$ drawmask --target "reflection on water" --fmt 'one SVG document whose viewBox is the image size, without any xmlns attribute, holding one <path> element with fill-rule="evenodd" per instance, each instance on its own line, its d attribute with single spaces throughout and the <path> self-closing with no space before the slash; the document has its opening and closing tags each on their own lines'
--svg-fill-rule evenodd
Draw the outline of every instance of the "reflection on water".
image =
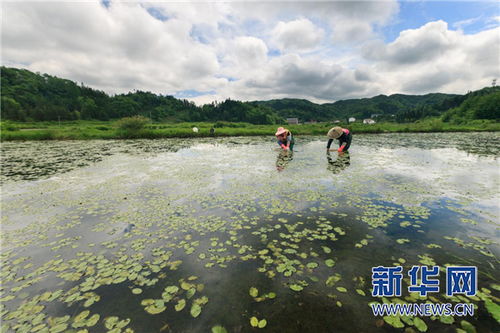
<svg viewBox="0 0 500 333">
<path fill-rule="evenodd" d="M 175 152 L 180 149 L 187 148 L 195 144 L 203 143 L 231 145 L 258 145 L 268 141 L 268 137 L 209 138 L 185 139 L 137 140 L 99 140 L 77 141 L 48 141 L 6 142 L 2 143 L 2 171 L 0 175 L 0 182 L 24 180 L 36 180 L 91 165 L 102 160 L 107 157 L 118 154 L 151 155 L 168 152 Z M 482 156 L 492 156 L 496 157 L 500 155 L 500 133 L 481 132 L 482 133 L 398 133 L 365 135 L 361 134 L 356 135 L 357 146 L 379 148 L 383 147 L 394 148 L 412 147 L 428 150 L 446 148 L 453 148 Z M 322 139 L 322 137 L 304 136 L 299 139 L 301 144 Z"/>
<path fill-rule="evenodd" d="M 289 150 L 285 150 L 281 149 L 278 155 L 276 162 L 276 167 L 279 172 L 283 171 L 285 168 L 293 158 L 293 151 Z"/>
<path fill-rule="evenodd" d="M 340 154 L 334 154 L 339 157 L 333 158 L 331 153 L 327 150 L 327 157 L 328 165 L 327 169 L 331 171 L 332 173 L 337 174 L 339 173 L 350 165 L 350 153 L 348 152 Z"/>
<path fill-rule="evenodd" d="M 220 324 L 230 332 L 254 332 L 249 319 L 254 317 L 268 321 L 262 332 L 395 332 L 390 323 L 372 315 L 368 303 L 381 300 L 371 297 L 371 267 L 403 265 L 406 272 L 413 265 L 477 265 L 480 294 L 476 297 L 445 298 L 444 276 L 440 276 L 442 292 L 433 294 L 432 302 L 472 302 L 478 307 L 475 317 L 423 318 L 429 332 L 453 332 L 464 328 L 463 319 L 475 326 L 477 332 L 494 332 L 498 326 L 486 304 L 498 303 L 499 209 L 499 167 L 494 140 L 484 139 L 486 149 L 478 153 L 456 149 L 464 137 L 460 134 L 358 135 L 349 155 L 325 157 L 323 137 L 297 137 L 302 149 L 289 156 L 273 151 L 268 137 L 190 140 L 54 142 L 46 146 L 36 143 L 5 143 L 5 159 L 9 161 L 3 171 L 0 293 L 2 329 L 9 332 L 66 331 L 86 329 L 90 332 L 132 329 L 137 332 L 206 332 Z M 407 332 L 419 331 L 408 318 L 403 323 Z M 416 302 L 405 291 L 399 301 Z M 71 156 L 85 156 L 85 166 Z M 279 167 L 286 168 L 285 177 L 274 170 Z M 50 160 L 54 167 L 43 173 Z"/>
<path fill-rule="evenodd" d="M 454 148 L 468 153 L 485 156 L 500 156 L 500 133 L 496 132 L 464 132 L 462 133 L 390 133 L 378 134 L 356 135 L 356 142 L 358 145 L 375 147 L 391 147 L 395 148 L 408 147 L 427 149 Z"/>
</svg>

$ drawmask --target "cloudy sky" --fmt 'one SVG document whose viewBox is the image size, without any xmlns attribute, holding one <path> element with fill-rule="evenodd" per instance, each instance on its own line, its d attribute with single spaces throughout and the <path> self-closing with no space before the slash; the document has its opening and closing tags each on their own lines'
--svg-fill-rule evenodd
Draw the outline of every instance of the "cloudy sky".
<svg viewBox="0 0 500 333">
<path fill-rule="evenodd" d="M 496 1 L 465 2 L 461 1 L 307 1 L 149 1 L 6 1 L 2 1 L 1 65 L 26 69 L 69 79 L 112 94 L 128 92 L 136 89 L 193 100 L 199 104 L 228 98 L 242 100 L 266 100 L 276 98 L 303 98 L 322 103 L 343 99 L 398 93 L 421 94 L 432 92 L 463 93 L 490 85 L 493 78 L 500 78 L 500 4 Z"/>
</svg>

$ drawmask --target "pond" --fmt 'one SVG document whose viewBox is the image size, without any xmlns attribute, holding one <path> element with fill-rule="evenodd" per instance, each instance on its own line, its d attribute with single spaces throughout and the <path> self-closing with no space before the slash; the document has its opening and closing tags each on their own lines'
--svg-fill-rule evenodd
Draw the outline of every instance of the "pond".
<svg viewBox="0 0 500 333">
<path fill-rule="evenodd" d="M 499 245 L 500 133 L 440 133 L 432 134 L 401 134 L 355 135 L 349 155 L 327 154 L 325 137 L 297 137 L 294 154 L 282 154 L 271 137 L 252 137 L 111 141 L 13 142 L 2 143 L 1 285 L 0 289 L 2 332 L 382 332 L 448 332 L 465 331 L 490 332 L 499 331 Z M 370 303 L 469 303 L 475 306 L 474 316 L 386 317 L 373 315 Z M 477 266 L 477 295 L 446 295 L 444 269 L 450 265 Z M 401 297 L 372 297 L 372 267 L 404 267 Z M 407 290 L 411 283 L 407 273 L 414 266 L 440 266 L 440 291 L 422 296 Z"/>
</svg>

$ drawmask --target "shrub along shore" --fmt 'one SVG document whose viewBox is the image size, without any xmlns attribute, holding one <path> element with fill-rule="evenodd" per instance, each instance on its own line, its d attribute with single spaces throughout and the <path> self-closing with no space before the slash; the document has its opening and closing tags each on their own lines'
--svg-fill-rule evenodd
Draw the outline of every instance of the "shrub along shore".
<svg viewBox="0 0 500 333">
<path fill-rule="evenodd" d="M 484 120 L 475 120 L 462 124 L 452 124 L 443 122 L 438 119 L 427 119 L 411 123 L 401 123 L 385 122 L 373 124 L 352 123 L 348 124 L 335 124 L 328 122 L 310 124 L 288 125 L 257 125 L 246 123 L 214 122 L 170 123 L 144 123 L 137 126 L 128 126 L 119 121 L 87 121 L 43 122 L 17 122 L 5 121 L 1 123 L 0 139 L 4 141 L 27 140 L 78 140 L 101 139 L 130 139 L 139 138 L 143 139 L 200 137 L 217 136 L 251 136 L 274 135 L 277 126 L 283 126 L 287 128 L 295 135 L 325 135 L 332 126 L 340 126 L 348 128 L 354 133 L 389 133 L 420 132 L 462 132 L 485 131 L 500 131 L 500 122 Z M 193 127 L 198 128 L 198 132 L 193 132 Z"/>
</svg>

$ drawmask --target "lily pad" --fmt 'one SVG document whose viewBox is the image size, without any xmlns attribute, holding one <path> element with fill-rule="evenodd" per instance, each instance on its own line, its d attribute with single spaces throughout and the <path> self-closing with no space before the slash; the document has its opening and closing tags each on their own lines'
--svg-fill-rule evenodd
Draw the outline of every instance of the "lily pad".
<svg viewBox="0 0 500 333">
<path fill-rule="evenodd" d="M 217 325 L 219 326 L 216 326 L 212 327 L 211 331 L 213 332 L 211 333 L 227 333 L 227 331 L 224 327 Z"/>
<path fill-rule="evenodd" d="M 335 261 L 332 259 L 329 259 L 325 260 L 325 262 L 326 266 L 331 267 L 333 267 L 335 265 Z"/>
<path fill-rule="evenodd" d="M 398 316 L 384 316 L 383 318 L 386 323 L 396 328 L 402 328 L 406 325 L 403 324 Z"/>
<path fill-rule="evenodd" d="M 444 316 L 444 315 L 439 317 L 440 322 L 441 322 L 445 324 L 452 324 L 454 321 L 454 317 L 452 316 Z"/>
<path fill-rule="evenodd" d="M 289 286 L 293 291 L 297 291 L 298 292 L 303 290 L 303 287 L 300 285 L 296 284 L 292 284 Z"/>
<path fill-rule="evenodd" d="M 472 324 L 465 320 L 462 320 L 460 323 L 461 327 L 468 333 L 476 333 L 476 329 L 475 328 Z"/>
<path fill-rule="evenodd" d="M 485 302 L 485 306 L 487 310 L 493 317 L 499 324 L 500 322 L 500 306 L 492 301 L 488 299 L 486 299 Z"/>
<path fill-rule="evenodd" d="M 327 254 L 330 254 L 332 251 L 329 247 L 323 246 L 322 247 L 323 251 Z"/>
<path fill-rule="evenodd" d="M 180 311 L 184 308 L 186 304 L 186 300 L 184 299 L 180 299 L 176 305 L 174 307 L 176 311 Z"/>
<path fill-rule="evenodd" d="M 90 313 L 90 311 L 89 310 L 85 310 L 83 311 L 74 318 L 74 321 L 77 322 L 81 321 L 87 318 Z"/>
<path fill-rule="evenodd" d="M 201 312 L 201 306 L 195 303 L 196 304 L 193 304 L 191 308 L 190 313 L 194 318 L 198 317 Z"/>
<path fill-rule="evenodd" d="M 414 320 L 414 326 L 421 332 L 426 332 L 428 328 L 428 327 L 424 321 L 418 317 L 414 317 L 413 322 Z"/>
<path fill-rule="evenodd" d="M 251 287 L 249 291 L 250 296 L 255 297 L 259 296 L 258 295 L 258 289 L 254 287 Z"/>
<path fill-rule="evenodd" d="M 307 268 L 312 269 L 316 268 L 317 266 L 318 268 L 318 264 L 315 262 L 310 262 L 306 264 Z"/>
<path fill-rule="evenodd" d="M 326 286 L 331 287 L 337 282 L 341 280 L 341 278 L 339 274 L 337 272 L 336 274 L 327 278 L 326 283 L 325 281 Z"/>
<path fill-rule="evenodd" d="M 252 327 L 257 327 L 259 324 L 259 320 L 255 317 L 251 317 L 250 319 L 250 323 Z"/>
</svg>

